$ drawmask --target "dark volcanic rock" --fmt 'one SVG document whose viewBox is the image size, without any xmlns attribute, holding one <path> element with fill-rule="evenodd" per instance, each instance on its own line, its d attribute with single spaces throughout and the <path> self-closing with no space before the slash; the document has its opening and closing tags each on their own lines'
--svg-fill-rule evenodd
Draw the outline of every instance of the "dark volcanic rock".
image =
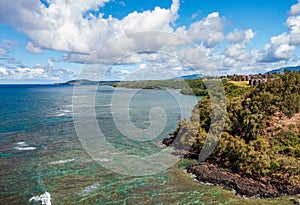
<svg viewBox="0 0 300 205">
<path fill-rule="evenodd" d="M 184 155 L 184 159 L 185 158 L 197 160 L 199 159 L 199 152 L 198 151 L 190 150 L 189 152 Z"/>
<path fill-rule="evenodd" d="M 272 197 L 281 196 L 287 194 L 291 195 L 300 193 L 299 187 L 294 187 L 287 184 L 281 184 L 278 182 L 270 182 L 266 180 L 250 178 L 250 177 L 243 176 L 239 174 L 235 173 L 229 169 L 218 167 L 220 166 L 216 164 L 212 164 L 205 162 L 187 168 L 188 173 L 196 174 L 196 179 L 202 182 L 206 182 L 214 184 L 230 190 L 235 190 L 237 194 L 250 197 Z"/>
<path fill-rule="evenodd" d="M 237 173 L 234 169 L 224 168 L 224 166 L 211 158 L 205 162 L 202 162 L 198 164 L 187 168 L 188 173 L 196 174 L 196 179 L 202 182 L 207 182 L 216 185 L 218 185 L 225 189 L 231 190 L 235 190 L 236 194 L 249 197 L 262 197 L 266 198 L 271 197 L 276 197 L 286 195 L 295 195 L 300 194 L 300 185 L 293 185 L 285 181 L 280 181 L 280 179 L 274 178 L 255 178 L 255 176 L 248 176 L 241 173 Z M 180 141 L 175 134 L 171 133 L 169 138 L 165 138 L 162 143 L 167 146 L 171 146 L 175 148 L 174 154 L 183 156 L 190 159 L 199 160 L 199 152 L 196 150 L 190 148 L 192 147 L 185 147 L 178 142 Z"/>
<path fill-rule="evenodd" d="M 173 136 L 169 138 L 164 138 L 162 143 L 167 146 L 171 146 L 169 145 L 173 144 L 174 140 L 175 142 L 176 137 L 174 136 Z"/>
</svg>

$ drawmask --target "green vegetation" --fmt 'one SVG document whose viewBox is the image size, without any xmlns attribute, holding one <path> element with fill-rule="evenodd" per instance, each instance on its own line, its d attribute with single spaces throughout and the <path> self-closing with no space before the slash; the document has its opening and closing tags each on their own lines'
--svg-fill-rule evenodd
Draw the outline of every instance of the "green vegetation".
<svg viewBox="0 0 300 205">
<path fill-rule="evenodd" d="M 189 95 L 204 96 L 208 95 L 207 88 L 204 81 L 200 79 L 195 79 L 191 80 L 187 80 L 185 81 L 188 86 L 186 86 L 181 89 L 181 93 L 185 95 Z"/>
<path fill-rule="evenodd" d="M 266 84 L 255 87 L 248 87 L 235 85 L 229 82 L 224 82 L 224 87 L 226 98 L 226 106 L 223 107 L 227 112 L 224 126 L 212 121 L 221 111 L 222 104 L 218 103 L 214 98 L 219 99 L 221 95 L 218 90 L 214 90 L 214 93 L 203 98 L 195 107 L 191 116 L 190 120 L 185 120 L 180 122 L 174 134 L 180 137 L 180 143 L 191 144 L 193 151 L 199 153 L 207 137 L 209 130 L 224 128 L 221 133 L 220 141 L 208 160 L 218 163 L 235 171 L 250 176 L 293 185 L 299 185 L 300 179 L 300 114 L 298 115 L 300 111 L 300 73 L 287 71 L 283 74 L 279 74 L 272 80 Z M 218 133 L 213 130 L 213 133 Z"/>
<path fill-rule="evenodd" d="M 133 89 L 155 89 L 159 90 L 170 89 L 180 89 L 182 94 L 189 95 L 203 96 L 207 95 L 206 87 L 205 84 L 202 79 L 195 79 L 191 80 L 157 80 L 137 81 L 124 81 L 116 83 L 113 84 L 114 87 L 135 88 Z"/>
<path fill-rule="evenodd" d="M 146 81 L 123 81 L 113 84 L 114 87 L 121 87 L 139 89 L 180 89 L 187 85 L 186 84 L 185 81 L 181 80 L 148 80 Z"/>
</svg>

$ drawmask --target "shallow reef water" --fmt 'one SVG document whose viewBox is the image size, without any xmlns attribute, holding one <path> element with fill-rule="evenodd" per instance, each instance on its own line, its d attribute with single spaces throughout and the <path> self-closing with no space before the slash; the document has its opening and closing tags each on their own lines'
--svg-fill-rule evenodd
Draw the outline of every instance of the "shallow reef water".
<svg viewBox="0 0 300 205">
<path fill-rule="evenodd" d="M 184 167 L 195 162 L 182 159 L 175 165 L 163 171 L 147 176 L 131 176 L 119 174 L 103 167 L 100 163 L 108 163 L 113 159 L 107 158 L 93 159 L 87 154 L 79 140 L 74 127 L 72 105 L 73 86 L 48 86 L 26 85 L 14 86 L 0 86 L 0 95 L 5 97 L 0 97 L 0 204 L 34 204 L 30 199 L 35 196 L 39 197 L 45 193 L 50 193 L 52 205 L 61 204 L 169 204 L 262 204 L 291 204 L 290 197 L 284 197 L 273 199 L 251 199 L 235 196 L 234 192 L 196 182 L 193 177 L 186 173 Z M 137 127 L 144 128 L 149 126 L 149 99 L 160 99 L 155 105 L 163 106 L 168 115 L 166 125 L 160 135 L 149 142 L 137 142 L 122 136 L 113 124 L 111 113 L 111 98 L 113 91 L 112 87 L 105 86 L 100 88 L 96 96 L 95 110 L 99 126 L 103 129 L 108 141 L 119 150 L 125 153 L 147 155 L 157 152 L 164 148 L 160 146 L 162 139 L 175 129 L 178 122 L 178 117 L 187 118 L 193 106 L 181 107 L 185 116 L 180 113 L 173 96 L 162 91 L 149 90 L 141 91 L 132 99 L 131 110 L 131 118 Z M 193 100 L 193 96 L 180 96 L 189 101 Z M 127 89 L 121 89 L 121 95 L 127 95 Z M 35 204 L 41 204 L 41 200 Z M 174 91 L 179 95 L 179 91 Z"/>
</svg>

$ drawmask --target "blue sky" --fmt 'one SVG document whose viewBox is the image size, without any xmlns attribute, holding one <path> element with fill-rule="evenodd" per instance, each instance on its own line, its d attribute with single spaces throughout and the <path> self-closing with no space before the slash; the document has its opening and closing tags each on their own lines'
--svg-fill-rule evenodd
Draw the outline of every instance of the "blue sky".
<svg viewBox="0 0 300 205">
<path fill-rule="evenodd" d="M 216 75 L 223 75 L 237 73 L 251 73 L 264 72 L 281 67 L 299 65 L 300 25 L 300 3 L 296 0 L 245 0 L 241 1 L 229 0 L 149 0 L 141 2 L 134 0 L 75 0 L 71 1 L 63 0 L 0 0 L 0 83 L 46 83 L 61 82 L 79 77 L 84 77 L 96 80 L 124 80 L 147 79 L 162 79 L 196 73 Z"/>
</svg>

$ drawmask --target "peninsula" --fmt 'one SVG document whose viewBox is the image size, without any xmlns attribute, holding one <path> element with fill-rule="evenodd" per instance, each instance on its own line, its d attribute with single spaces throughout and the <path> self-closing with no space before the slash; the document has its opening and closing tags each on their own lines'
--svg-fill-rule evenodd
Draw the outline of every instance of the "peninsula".
<svg viewBox="0 0 300 205">
<path fill-rule="evenodd" d="M 242 84 L 232 83 L 230 77 L 223 80 L 226 99 L 226 115 L 225 124 L 219 137 L 219 142 L 208 158 L 194 165 L 186 167 L 188 172 L 196 175 L 196 179 L 203 182 L 207 182 L 222 186 L 226 189 L 235 190 L 237 194 L 250 197 L 273 197 L 285 195 L 293 195 L 300 194 L 300 93 L 300 73 L 295 71 L 286 71 L 283 73 L 274 74 L 271 81 L 254 86 L 246 86 Z M 203 146 L 211 125 L 212 117 L 212 110 L 215 106 L 211 99 L 210 94 L 198 102 L 193 111 L 190 119 L 179 122 L 177 129 L 172 133 L 170 138 L 164 139 L 163 143 L 180 151 L 181 147 L 188 143 L 192 140 L 192 145 L 190 150 L 185 155 L 186 158 L 198 160 L 199 154 Z"/>
</svg>

